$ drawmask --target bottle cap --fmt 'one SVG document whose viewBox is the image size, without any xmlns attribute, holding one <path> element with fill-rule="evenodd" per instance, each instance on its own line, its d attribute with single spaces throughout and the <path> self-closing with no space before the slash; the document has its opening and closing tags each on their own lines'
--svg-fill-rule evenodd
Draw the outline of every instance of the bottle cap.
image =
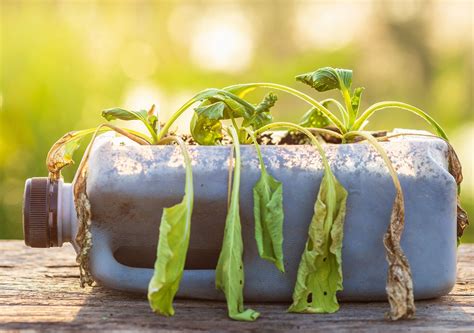
<svg viewBox="0 0 474 333">
<path fill-rule="evenodd" d="M 31 247 L 45 248 L 58 245 L 57 228 L 58 185 L 58 182 L 52 182 L 46 177 L 35 177 L 27 180 L 25 186 L 23 212 L 23 224 L 25 244 Z"/>
</svg>

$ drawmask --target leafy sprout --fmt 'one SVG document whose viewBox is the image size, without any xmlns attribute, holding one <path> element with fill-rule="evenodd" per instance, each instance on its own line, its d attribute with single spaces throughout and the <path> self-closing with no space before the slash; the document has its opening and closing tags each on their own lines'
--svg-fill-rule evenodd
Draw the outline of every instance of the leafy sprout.
<svg viewBox="0 0 474 333">
<path fill-rule="evenodd" d="M 447 141 L 446 133 L 434 119 L 419 108 L 402 102 L 390 101 L 378 102 L 361 111 L 362 87 L 353 88 L 353 72 L 347 69 L 325 67 L 314 71 L 296 76 L 296 80 L 310 86 L 319 92 L 338 90 L 341 94 L 343 102 L 331 98 L 320 101 L 294 88 L 274 83 L 250 83 L 234 85 L 221 89 L 211 88 L 200 91 L 186 102 L 161 126 L 155 108 L 137 111 L 115 108 L 105 110 L 101 113 L 105 120 L 139 120 L 148 129 L 148 135 L 108 123 L 93 128 L 67 133 L 54 144 L 48 154 L 47 165 L 52 180 L 59 180 L 61 169 L 73 163 L 73 155 L 85 137 L 94 134 L 80 166 L 74 192 L 80 227 L 77 241 L 81 246 L 80 256 L 81 282 L 84 274 L 88 284 L 87 252 L 92 244 L 91 237 L 86 236 L 91 214 L 86 191 L 86 165 L 92 143 L 97 134 L 113 131 L 141 145 L 159 145 L 177 141 L 183 154 L 186 168 L 185 194 L 181 202 L 163 210 L 154 273 L 149 285 L 148 298 L 153 311 L 167 316 L 175 314 L 172 303 L 182 277 L 189 241 L 194 198 L 190 157 L 182 140 L 169 134 L 174 122 L 186 111 L 193 108 L 194 112 L 190 125 L 190 132 L 196 143 L 203 145 L 221 145 L 226 134 L 232 139 L 235 155 L 234 176 L 229 185 L 229 201 L 223 242 L 216 270 L 216 287 L 225 293 L 229 317 L 236 320 L 253 321 L 260 315 L 257 311 L 244 308 L 243 297 L 244 276 L 242 255 L 243 251 L 239 205 L 239 193 L 241 174 L 240 143 L 254 143 L 262 174 L 253 189 L 255 230 L 255 238 L 260 257 L 273 262 L 281 272 L 285 271 L 283 260 L 283 184 L 267 172 L 257 137 L 266 131 L 282 128 L 300 132 L 307 136 L 320 155 L 324 171 L 314 208 L 314 213 L 308 229 L 308 237 L 300 261 L 290 312 L 329 313 L 338 310 L 337 292 L 343 288 L 341 251 L 348 193 L 332 172 L 323 147 L 313 133 L 334 136 L 343 143 L 365 140 L 376 149 L 386 165 L 393 180 L 396 191 L 389 227 L 383 241 L 386 249 L 389 266 L 387 288 L 391 309 L 388 317 L 394 320 L 414 315 L 413 289 L 410 267 L 399 243 L 404 224 L 404 202 L 402 189 L 395 170 L 383 147 L 371 133 L 362 130 L 376 112 L 386 109 L 399 109 L 412 112 L 432 126 L 438 136 Z M 289 122 L 273 122 L 271 111 L 278 99 L 274 91 L 286 92 L 308 103 L 310 107 L 297 124 Z M 449 150 L 450 170 L 459 186 L 462 179 L 461 168 L 454 151 Z M 272 89 L 259 104 L 252 104 L 244 98 L 257 88 Z M 463 230 L 468 223 L 467 216 L 458 203 L 458 230 Z"/>
<path fill-rule="evenodd" d="M 369 119 L 378 111 L 385 109 L 398 109 L 412 112 L 423 119 L 428 122 L 440 137 L 447 140 L 447 135 L 438 123 L 430 116 L 425 112 L 418 108 L 405 103 L 392 101 L 386 101 L 377 103 L 370 106 L 362 112 L 360 112 L 361 99 L 364 88 L 351 89 L 352 81 L 352 71 L 350 70 L 325 67 L 315 71 L 296 76 L 297 80 L 310 86 L 318 91 L 339 90 L 344 100 L 344 106 L 337 102 L 338 108 L 341 112 L 341 118 L 339 118 L 328 109 L 328 104 L 324 105 L 308 95 L 290 87 L 278 84 L 265 82 L 257 83 L 249 83 L 230 86 L 224 89 L 231 91 L 248 92 L 258 88 L 267 88 L 275 90 L 279 90 L 290 94 L 308 103 L 330 121 L 332 125 L 336 126 L 339 132 L 344 134 L 348 132 L 361 130 Z"/>
</svg>

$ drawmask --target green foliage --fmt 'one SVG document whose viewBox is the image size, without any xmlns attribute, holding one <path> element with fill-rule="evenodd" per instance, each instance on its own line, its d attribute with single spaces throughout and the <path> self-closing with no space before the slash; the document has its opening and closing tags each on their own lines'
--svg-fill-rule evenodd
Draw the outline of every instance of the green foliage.
<svg viewBox="0 0 474 333">
<path fill-rule="evenodd" d="M 293 295 L 293 304 L 289 307 L 289 312 L 322 313 L 333 313 L 339 309 L 336 292 L 343 289 L 342 282 L 342 261 L 341 254 L 343 235 L 343 228 L 346 209 L 347 192 L 330 171 L 325 171 L 314 208 L 314 214 L 308 232 L 308 239 L 298 268 L 297 279 Z"/>
<path fill-rule="evenodd" d="M 205 105 L 195 109 L 196 113 L 200 116 L 204 118 L 206 118 L 210 120 L 214 120 L 223 119 L 224 115 L 224 111 L 227 105 L 223 102 L 216 102 L 214 103 L 209 105 Z"/>
<path fill-rule="evenodd" d="M 158 129 L 157 126 L 158 122 L 158 118 L 154 111 L 154 107 L 153 105 L 149 111 L 144 110 L 136 111 L 127 110 L 120 108 L 113 108 L 107 109 L 102 111 L 102 117 L 108 121 L 117 120 L 117 119 L 126 121 L 135 120 L 141 121 L 146 127 L 149 131 L 153 139 L 153 142 L 157 143 L 157 133 Z"/>
<path fill-rule="evenodd" d="M 296 80 L 300 81 L 312 87 L 318 91 L 322 92 L 335 89 L 342 90 L 349 90 L 352 84 L 352 70 L 343 69 L 326 67 L 314 71 L 296 76 Z"/>
<path fill-rule="evenodd" d="M 351 105 L 355 116 L 357 116 L 357 115 L 359 111 L 361 99 L 362 92 L 363 92 L 365 88 L 361 87 L 357 87 L 359 88 L 354 89 L 353 96 L 352 94 L 351 101 Z"/>
<path fill-rule="evenodd" d="M 273 262 L 280 271 L 284 273 L 283 232 L 283 184 L 270 175 L 266 169 L 255 134 L 279 127 L 284 127 L 299 131 L 308 136 L 321 155 L 324 168 L 324 174 L 314 208 L 314 212 L 308 232 L 308 238 L 300 262 L 290 312 L 331 313 L 339 309 L 336 292 L 342 289 L 342 264 L 341 253 L 346 206 L 347 192 L 334 176 L 321 145 L 312 132 L 324 133 L 346 142 L 362 136 L 377 146 L 377 141 L 365 132 L 358 131 L 376 111 L 388 108 L 397 108 L 411 111 L 424 119 L 433 126 L 441 137 L 446 138 L 445 133 L 433 118 L 416 107 L 400 102 L 379 102 L 369 107 L 358 117 L 364 87 L 351 90 L 353 71 L 326 67 L 316 71 L 298 76 L 297 80 L 304 82 L 319 91 L 339 90 L 344 100 L 344 106 L 335 99 L 329 98 L 319 102 L 306 94 L 289 87 L 272 83 L 253 83 L 236 85 L 221 89 L 206 89 L 198 93 L 179 108 L 161 129 L 153 106 L 149 111 L 131 111 L 120 108 L 103 110 L 102 116 L 108 121 L 119 119 L 124 121 L 139 120 L 146 126 L 152 137 L 130 130 L 104 123 L 95 129 L 67 133 L 52 147 L 48 156 L 48 167 L 52 178 L 58 178 L 63 167 L 72 163 L 72 155 L 78 148 L 83 137 L 92 132 L 113 130 L 140 144 L 164 144 L 174 140 L 178 142 L 185 158 L 186 170 L 185 194 L 181 202 L 164 210 L 161 221 L 154 275 L 149 284 L 148 297 L 151 308 L 156 312 L 168 316 L 175 314 L 172 304 L 182 277 L 189 242 L 193 204 L 193 196 L 191 162 L 183 142 L 179 139 L 168 135 L 168 131 L 174 122 L 188 109 L 199 102 L 190 124 L 191 135 L 199 145 L 220 145 L 226 130 L 232 138 L 236 155 L 233 180 L 222 246 L 216 269 L 216 287 L 225 293 L 229 317 L 236 320 L 253 321 L 260 315 L 257 311 L 244 308 L 243 291 L 244 286 L 243 247 L 239 207 L 239 193 L 241 168 L 240 143 L 254 142 L 261 167 L 261 175 L 253 189 L 255 228 L 255 237 L 259 254 L 262 258 Z M 312 108 L 304 114 L 299 124 L 288 122 L 273 122 L 271 111 L 278 97 L 270 91 L 259 104 L 254 104 L 242 99 L 259 86 L 286 92 L 310 104 Z M 341 120 L 329 110 L 329 105 L 335 105 L 340 112 Z M 223 120 L 231 120 L 232 126 L 224 126 Z M 411 277 L 406 273 L 406 284 L 411 284 Z M 387 157 L 382 154 L 387 165 L 391 165 Z M 390 168 L 392 176 L 396 178 L 396 172 Z M 337 130 L 327 127 L 332 124 L 336 126 Z"/>
<path fill-rule="evenodd" d="M 207 118 L 204 116 L 199 116 L 196 114 L 194 114 L 190 125 L 190 131 L 195 141 L 202 145 L 216 145 L 220 142 L 223 137 L 222 130 L 222 126 L 220 121 Z"/>
<path fill-rule="evenodd" d="M 243 252 L 243 242 L 242 238 L 239 205 L 240 174 L 241 170 L 240 146 L 237 133 L 235 129 L 231 127 L 230 130 L 234 143 L 235 155 L 235 160 L 234 173 L 230 203 L 227 214 L 223 242 L 216 269 L 216 288 L 222 290 L 226 296 L 229 317 L 235 320 L 246 321 L 253 321 L 258 318 L 259 313 L 251 309 L 244 309 L 243 298 L 244 277 L 243 262 L 242 258 Z"/>
<path fill-rule="evenodd" d="M 330 120 L 318 109 L 316 108 L 312 108 L 306 112 L 303 116 L 299 122 L 299 125 L 303 127 L 312 128 L 323 128 L 331 124 Z"/>
<path fill-rule="evenodd" d="M 191 132 L 197 143 L 204 145 L 214 144 L 222 138 L 222 125 L 216 123 L 224 120 L 231 119 L 234 126 L 239 131 L 236 119 L 242 118 L 242 128 L 246 128 L 257 129 L 271 122 L 272 118 L 270 110 L 275 104 L 277 100 L 277 96 L 272 93 L 267 94 L 264 98 L 262 102 L 257 105 L 252 105 L 237 95 L 225 90 L 220 90 L 215 94 L 204 99 L 200 106 L 195 109 L 195 115 L 191 124 Z M 253 88 L 242 87 L 244 88 L 233 89 L 240 95 L 244 95 L 254 89 Z"/>
<path fill-rule="evenodd" d="M 255 145 L 259 160 L 261 169 L 261 176 L 253 189 L 254 208 L 255 230 L 255 237 L 259 254 L 261 258 L 271 261 L 281 272 L 285 272 L 283 257 L 283 224 L 284 220 L 283 199 L 283 188 L 282 183 L 277 180 L 268 173 L 264 164 L 260 149 L 254 134 L 248 131 Z"/>
<path fill-rule="evenodd" d="M 283 260 L 283 251 L 282 247 L 283 241 L 283 223 L 284 219 L 283 204 L 283 190 L 282 183 L 278 181 L 263 169 L 259 180 L 253 188 L 255 228 L 255 235 L 258 251 L 261 257 L 274 263 L 281 272 L 285 272 Z"/>
<path fill-rule="evenodd" d="M 242 123 L 242 127 L 247 127 L 251 128 L 255 130 L 260 128 L 270 123 L 273 119 L 270 110 L 275 104 L 278 99 L 277 95 L 271 92 L 264 97 L 263 101 L 258 104 L 255 108 L 254 112 L 250 116 L 245 118 Z"/>
<path fill-rule="evenodd" d="M 156 258 L 153 276 L 149 283 L 148 292 L 148 300 L 153 311 L 168 316 L 174 315 L 174 310 L 172 304 L 174 297 L 178 290 L 183 273 L 186 256 L 189 244 L 191 224 L 191 218 L 193 207 L 193 182 L 191 166 L 191 161 L 183 143 L 179 140 L 182 151 L 185 157 L 186 175 L 185 194 L 181 202 L 171 207 L 164 208 L 161 220 L 159 238 Z"/>
</svg>

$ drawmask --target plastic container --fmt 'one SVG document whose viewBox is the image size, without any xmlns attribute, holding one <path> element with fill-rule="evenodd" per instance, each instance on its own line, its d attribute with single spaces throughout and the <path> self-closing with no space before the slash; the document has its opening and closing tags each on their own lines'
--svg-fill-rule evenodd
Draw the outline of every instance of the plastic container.
<svg viewBox="0 0 474 333">
<path fill-rule="evenodd" d="M 139 146 L 125 139 L 104 135 L 97 140 L 90 156 L 87 189 L 91 205 L 93 246 L 90 253 L 91 273 L 98 282 L 110 288 L 136 292 L 146 292 L 156 254 L 159 224 L 163 208 L 179 202 L 183 195 L 185 173 L 180 149 L 175 146 Z M 409 260 L 413 276 L 415 299 L 433 298 L 447 294 L 456 282 L 456 183 L 448 171 L 447 146 L 441 139 L 407 136 L 382 142 L 399 175 L 405 198 L 406 222 L 401 244 Z M 290 301 L 294 286 L 300 257 L 307 238 L 307 231 L 323 172 L 321 160 L 316 150 L 310 146 L 262 146 L 263 157 L 269 172 L 283 183 L 285 274 L 280 273 L 271 263 L 259 258 L 254 237 L 252 189 L 260 174 L 255 148 L 250 145 L 242 145 L 242 174 L 240 192 L 240 207 L 244 245 L 245 299 L 249 301 Z M 349 192 L 343 242 L 343 291 L 337 295 L 340 300 L 370 301 L 386 299 L 387 264 L 382 240 L 388 225 L 395 192 L 388 170 L 375 150 L 366 143 L 324 146 L 334 174 Z M 223 299 L 223 294 L 215 290 L 214 271 L 222 242 L 227 205 L 227 187 L 231 146 L 190 146 L 194 179 L 195 199 L 186 269 L 178 293 L 180 297 L 204 299 Z M 54 216 L 42 227 L 30 228 L 32 210 L 44 205 L 30 206 L 31 185 L 27 186 L 25 202 L 25 239 L 38 245 L 60 246 L 67 241 L 74 243 L 77 226 L 70 184 L 57 184 L 57 204 L 54 203 L 54 184 L 45 184 L 51 193 L 45 206 L 57 206 L 56 233 L 51 232 Z M 38 241 L 37 237 L 45 228 L 51 231 Z"/>
</svg>

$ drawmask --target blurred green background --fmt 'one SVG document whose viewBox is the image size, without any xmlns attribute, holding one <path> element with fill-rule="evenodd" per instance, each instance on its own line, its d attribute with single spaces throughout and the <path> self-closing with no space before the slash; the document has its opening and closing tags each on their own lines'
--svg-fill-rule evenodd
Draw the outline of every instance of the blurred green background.
<svg viewBox="0 0 474 333">
<path fill-rule="evenodd" d="M 305 89 L 293 79 L 295 75 L 325 66 L 331 66 L 354 69 L 354 86 L 366 86 L 362 106 L 381 100 L 400 100 L 416 105 L 433 115 L 447 131 L 463 163 L 465 177 L 462 200 L 471 217 L 474 213 L 473 148 L 474 144 L 473 93 L 473 5 L 471 1 L 296 1 L 191 1 L 9 1 L 1 0 L 0 76 L 0 238 L 22 238 L 21 215 L 23 185 L 26 178 L 34 176 L 46 176 L 45 159 L 48 150 L 55 140 L 67 131 L 95 126 L 101 122 L 100 110 L 114 106 L 132 108 L 149 107 L 153 102 L 157 105 L 162 119 L 166 118 L 195 92 L 207 87 L 220 87 L 235 83 L 253 81 L 272 81 Z M 388 129 L 399 127 L 428 129 L 423 121 L 408 113 L 386 111 L 373 118 L 370 127 Z M 297 120 L 305 110 L 305 105 L 282 94 L 274 115 L 279 120 Z M 470 227 L 462 240 L 474 242 L 474 227 Z M 187 115 L 180 123 L 180 130 L 186 131 Z M 74 170 L 65 171 L 65 180 L 71 180 Z M 321 98 L 327 95 L 309 92 Z"/>
</svg>

